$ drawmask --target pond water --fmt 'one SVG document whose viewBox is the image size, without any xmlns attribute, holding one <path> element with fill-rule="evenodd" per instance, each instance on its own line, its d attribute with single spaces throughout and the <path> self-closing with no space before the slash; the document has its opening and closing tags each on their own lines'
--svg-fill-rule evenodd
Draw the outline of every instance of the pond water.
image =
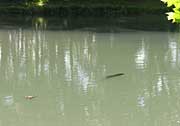
<svg viewBox="0 0 180 126">
<path fill-rule="evenodd" d="M 180 40 L 178 32 L 168 32 L 167 21 L 161 28 L 159 27 L 152 31 L 151 25 L 146 24 L 130 25 L 130 27 L 123 28 L 115 25 L 107 28 L 84 24 L 77 27 L 73 25 L 69 28 L 61 27 L 57 25 L 50 27 L 40 18 L 37 23 L 34 23 L 32 27 L 26 27 L 18 25 L 1 24 L 0 35 L 0 126 L 173 126 L 180 125 Z M 124 73 L 124 75 L 107 79 L 106 76 L 119 73 Z M 38 96 L 30 100 L 24 97 L 29 95 Z M 63 26 L 66 26 L 67 22 L 65 20 Z M 145 26 L 150 26 L 147 31 Z"/>
</svg>

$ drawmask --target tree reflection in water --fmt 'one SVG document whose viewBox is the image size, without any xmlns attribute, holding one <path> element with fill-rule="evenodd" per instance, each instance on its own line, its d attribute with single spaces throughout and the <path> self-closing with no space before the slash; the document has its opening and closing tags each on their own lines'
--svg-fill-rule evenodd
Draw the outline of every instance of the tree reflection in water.
<svg viewBox="0 0 180 126">
<path fill-rule="evenodd" d="M 178 76 L 179 70 L 177 69 L 179 65 L 179 42 L 177 38 L 177 34 L 143 32 L 123 33 L 100 33 L 85 31 L 78 31 L 61 30 L 57 31 L 51 30 L 45 30 L 47 27 L 47 21 L 39 20 L 33 29 L 24 29 L 22 28 L 10 30 L 0 30 L 0 81 L 2 88 L 0 88 L 0 96 L 3 98 L 1 106 L 5 109 L 1 111 L 4 116 L 2 120 L 3 124 L 13 124 L 11 120 L 15 120 L 20 125 L 24 125 L 28 122 L 29 125 L 51 125 L 78 126 L 85 125 L 90 126 L 103 125 L 107 126 L 126 125 L 136 125 L 177 124 L 179 117 L 179 84 L 180 80 Z M 108 80 L 105 79 L 105 75 L 109 75 L 109 73 L 116 73 L 125 72 L 125 76 Z M 39 96 L 31 101 L 33 102 L 28 102 L 21 100 L 27 95 L 35 95 Z M 7 108 L 11 108 L 6 114 Z M 65 21 L 66 27 L 69 23 Z"/>
</svg>

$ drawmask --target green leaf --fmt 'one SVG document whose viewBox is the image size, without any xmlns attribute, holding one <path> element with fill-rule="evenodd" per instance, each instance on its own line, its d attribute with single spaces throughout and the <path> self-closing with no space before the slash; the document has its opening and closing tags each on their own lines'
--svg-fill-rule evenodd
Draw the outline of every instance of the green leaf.
<svg viewBox="0 0 180 126">
<path fill-rule="evenodd" d="M 176 22 L 180 23 L 180 0 L 160 0 L 168 5 L 166 6 L 169 7 L 173 6 L 173 12 L 170 12 L 166 13 L 167 15 L 168 20 L 172 20 L 172 22 Z"/>
</svg>

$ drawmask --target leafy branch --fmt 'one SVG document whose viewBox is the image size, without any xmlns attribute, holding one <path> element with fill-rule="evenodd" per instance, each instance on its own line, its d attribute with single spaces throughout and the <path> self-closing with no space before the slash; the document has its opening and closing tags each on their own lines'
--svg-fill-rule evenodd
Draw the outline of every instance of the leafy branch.
<svg viewBox="0 0 180 126">
<path fill-rule="evenodd" d="M 168 6 L 166 7 L 173 7 L 173 11 L 172 12 L 168 12 L 166 13 L 167 15 L 168 20 L 172 20 L 172 22 L 175 22 L 180 23 L 180 0 L 160 0 L 163 2 Z"/>
</svg>

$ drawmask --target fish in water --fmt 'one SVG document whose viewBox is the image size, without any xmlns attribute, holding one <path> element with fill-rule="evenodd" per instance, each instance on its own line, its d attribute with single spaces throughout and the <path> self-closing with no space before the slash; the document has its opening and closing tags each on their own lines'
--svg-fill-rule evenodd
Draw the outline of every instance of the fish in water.
<svg viewBox="0 0 180 126">
<path fill-rule="evenodd" d="M 38 96 L 25 96 L 26 99 L 30 100 L 37 97 Z"/>
<path fill-rule="evenodd" d="M 124 75 L 124 73 L 119 73 L 115 74 L 106 76 L 107 80 L 109 78 L 111 78 L 119 76 Z"/>
</svg>

